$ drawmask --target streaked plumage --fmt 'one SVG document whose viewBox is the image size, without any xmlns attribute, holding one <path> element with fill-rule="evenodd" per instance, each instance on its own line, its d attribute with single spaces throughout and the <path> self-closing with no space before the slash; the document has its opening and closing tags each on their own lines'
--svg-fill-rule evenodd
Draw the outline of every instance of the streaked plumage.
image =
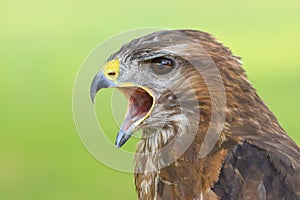
<svg viewBox="0 0 300 200">
<path fill-rule="evenodd" d="M 136 168 L 139 173 L 135 173 L 135 183 L 139 199 L 268 199 L 272 200 L 281 199 L 292 200 L 300 199 L 300 149 L 285 132 L 278 122 L 276 118 L 260 98 L 249 82 L 245 73 L 241 66 L 240 58 L 233 55 L 231 51 L 220 43 L 210 34 L 192 30 L 180 30 L 176 31 L 164 31 L 156 32 L 132 41 L 124 46 L 110 57 L 108 61 L 116 59 L 120 60 L 120 72 L 117 78 L 118 83 L 127 82 L 150 89 L 153 93 L 154 104 L 150 110 L 150 105 L 129 110 L 129 112 L 143 109 L 148 111 L 149 116 L 143 115 L 142 121 L 132 130 L 143 129 L 143 138 L 138 144 L 135 162 Z M 203 158 L 199 154 L 202 145 L 210 122 L 212 111 L 212 102 L 211 97 L 213 90 L 208 92 L 208 85 L 191 64 L 191 63 L 179 56 L 183 52 L 189 58 L 201 63 L 201 70 L 214 80 L 216 74 L 211 69 L 209 58 L 214 62 L 221 75 L 226 94 L 226 107 L 217 104 L 217 111 L 224 111 L 226 115 L 223 129 L 219 138 L 213 149 Z M 196 125 L 198 129 L 192 143 L 180 157 L 165 167 L 161 168 L 161 162 L 177 154 L 176 146 L 166 155 L 161 154 L 160 149 L 169 144 L 177 134 L 187 137 Z M 177 65 L 170 74 L 160 76 L 154 75 L 148 68 L 147 61 L 157 57 L 171 57 Z M 131 135 L 122 129 L 117 140 L 117 146 L 122 146 Z M 91 92 L 95 94 L 100 88 L 100 78 L 94 80 Z M 196 120 L 195 106 L 200 109 L 200 121 Z M 141 97 L 144 104 L 149 101 L 149 97 Z M 221 101 L 221 94 L 216 93 L 214 97 Z M 203 49 L 196 49 L 192 44 L 199 44 Z M 191 84 L 189 88 L 182 83 L 186 80 Z M 125 140 L 120 139 L 121 135 L 130 135 Z M 130 100 L 129 93 L 124 92 L 124 86 L 120 87 Z M 132 124 L 132 119 L 128 119 L 127 126 Z M 190 101 L 197 101 L 198 105 L 192 105 Z M 186 37 L 177 37 L 181 33 Z M 147 95 L 140 91 L 140 96 Z M 134 97 L 132 101 L 139 101 Z M 218 83 L 214 86 L 218 88 Z"/>
</svg>

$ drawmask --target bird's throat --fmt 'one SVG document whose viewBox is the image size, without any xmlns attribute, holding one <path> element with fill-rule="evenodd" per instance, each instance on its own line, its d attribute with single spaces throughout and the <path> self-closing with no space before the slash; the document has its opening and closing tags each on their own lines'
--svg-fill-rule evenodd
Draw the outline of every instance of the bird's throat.
<svg viewBox="0 0 300 200">
<path fill-rule="evenodd" d="M 180 196 L 184 199 L 197 199 L 201 198 L 200 195 L 209 195 L 213 198 L 214 194 L 210 189 L 213 184 L 217 181 L 220 170 L 222 166 L 222 163 L 227 153 L 227 149 L 221 147 L 208 154 L 205 158 L 201 159 L 197 156 L 199 149 L 197 142 L 192 144 L 183 155 L 176 159 L 170 164 L 164 167 L 160 166 L 163 160 L 160 153 L 159 148 L 152 152 L 153 144 L 162 140 L 162 138 L 151 138 L 154 141 L 148 140 L 141 141 L 136 156 L 136 170 L 140 173 L 135 173 L 135 177 L 136 189 L 140 199 L 175 199 Z M 177 196 L 167 196 L 172 194 Z M 173 156 L 171 152 L 169 156 Z M 198 193 L 201 189 L 202 193 Z"/>
</svg>

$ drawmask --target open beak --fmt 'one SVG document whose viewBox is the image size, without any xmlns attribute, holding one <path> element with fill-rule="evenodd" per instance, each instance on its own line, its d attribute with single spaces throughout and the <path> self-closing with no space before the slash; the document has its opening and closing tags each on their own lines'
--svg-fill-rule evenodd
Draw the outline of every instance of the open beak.
<svg viewBox="0 0 300 200">
<path fill-rule="evenodd" d="M 120 90 L 125 96 L 128 100 L 128 104 L 126 113 L 124 121 L 117 135 L 115 145 L 119 148 L 124 145 L 131 136 L 138 128 L 138 127 L 150 114 L 153 108 L 155 103 L 155 99 L 153 94 L 148 88 L 129 82 L 119 82 L 117 81 L 120 71 L 120 65 L 118 60 L 112 60 L 105 64 L 103 70 L 98 73 L 94 78 L 91 85 L 90 89 L 90 93 L 91 99 L 93 103 L 97 92 L 103 88 L 116 88 Z"/>
</svg>

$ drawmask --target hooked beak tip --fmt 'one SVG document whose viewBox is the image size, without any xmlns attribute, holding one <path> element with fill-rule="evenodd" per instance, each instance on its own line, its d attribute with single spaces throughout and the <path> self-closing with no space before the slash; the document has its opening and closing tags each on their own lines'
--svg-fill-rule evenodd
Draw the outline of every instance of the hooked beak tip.
<svg viewBox="0 0 300 200">
<path fill-rule="evenodd" d="M 94 104 L 95 97 L 98 91 L 102 89 L 103 88 L 107 88 L 115 86 L 115 83 L 105 77 L 104 73 L 101 70 L 94 78 L 91 84 L 90 91 L 90 97 L 93 104 Z"/>
</svg>

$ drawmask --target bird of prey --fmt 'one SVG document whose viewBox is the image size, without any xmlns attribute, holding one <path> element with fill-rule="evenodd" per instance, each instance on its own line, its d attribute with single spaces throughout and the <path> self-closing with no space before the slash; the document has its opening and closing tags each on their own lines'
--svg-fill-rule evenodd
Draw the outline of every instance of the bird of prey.
<svg viewBox="0 0 300 200">
<path fill-rule="evenodd" d="M 258 95 L 248 80 L 239 57 L 233 55 L 229 49 L 219 42 L 210 34 L 195 30 L 163 30 L 149 34 L 125 44 L 116 52 L 111 55 L 104 66 L 93 79 L 90 90 L 92 101 L 100 89 L 113 87 L 118 89 L 128 98 L 128 107 L 124 121 L 116 138 L 116 144 L 118 148 L 122 147 L 135 131 L 142 129 L 142 137 L 138 144 L 135 159 L 135 184 L 139 199 L 194 199 L 209 200 L 226 199 L 293 200 L 300 199 L 300 148 L 286 133 L 274 115 Z"/>
</svg>

